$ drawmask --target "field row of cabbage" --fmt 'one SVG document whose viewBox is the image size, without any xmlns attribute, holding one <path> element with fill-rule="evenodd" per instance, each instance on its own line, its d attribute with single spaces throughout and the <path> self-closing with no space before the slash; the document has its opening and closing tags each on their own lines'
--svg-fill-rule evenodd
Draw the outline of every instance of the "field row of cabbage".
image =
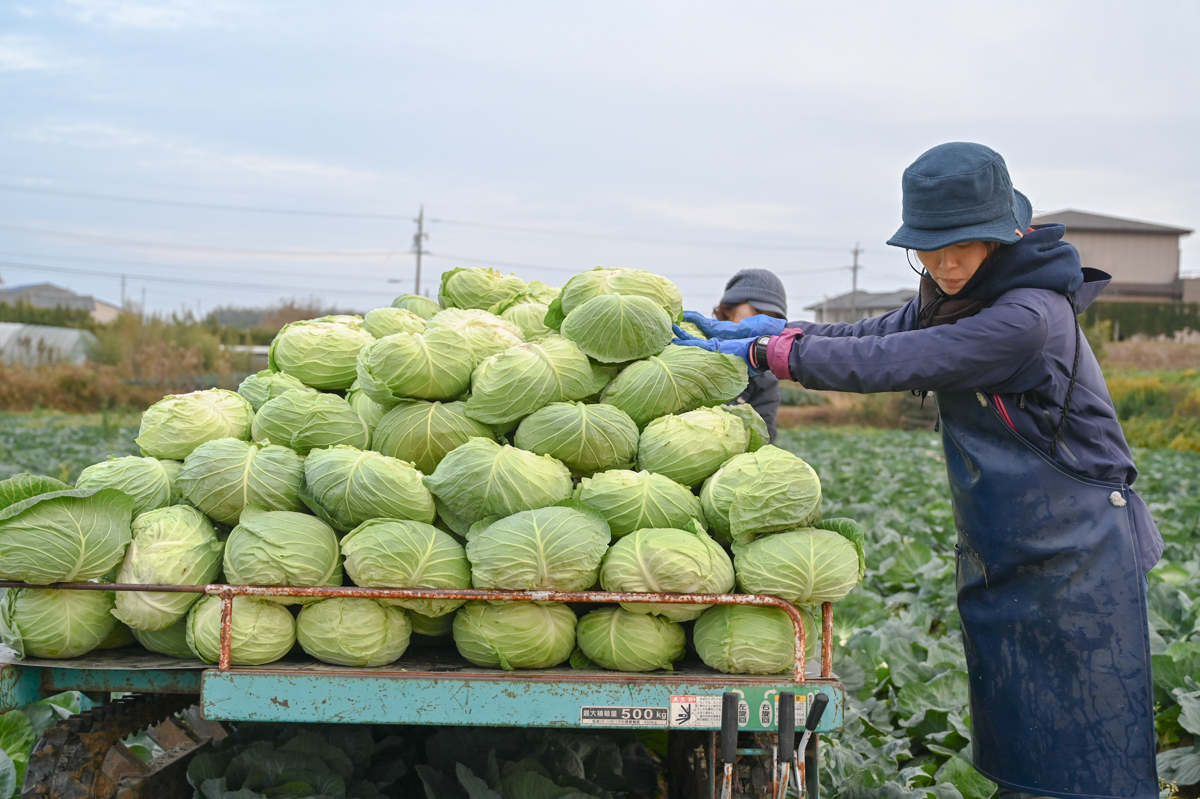
<svg viewBox="0 0 1200 799">
<path fill-rule="evenodd" d="M 953 523 L 938 436 L 930 433 L 839 429 L 784 430 L 777 443 L 808 461 L 821 476 L 826 515 L 855 517 L 868 527 L 868 577 L 836 607 L 837 671 L 854 696 L 845 731 L 827 740 L 825 778 L 828 788 L 845 797 L 881 789 L 888 795 L 925 799 L 925 785 L 940 796 L 952 785 L 967 799 L 984 799 L 995 787 L 968 768 L 970 741 L 965 672 L 954 607 Z M 1165 561 L 1151 576 L 1150 598 L 1163 777 L 1183 785 L 1200 782 L 1200 752 L 1193 744 L 1200 731 L 1200 573 L 1200 454 L 1146 449 L 1137 454 L 1142 475 L 1137 486 L 1155 513 L 1168 544 Z M 135 454 L 136 418 L 13 415 L 0 417 L 0 479 L 22 471 L 43 472 L 70 481 L 86 466 L 109 455 Z"/>
</svg>

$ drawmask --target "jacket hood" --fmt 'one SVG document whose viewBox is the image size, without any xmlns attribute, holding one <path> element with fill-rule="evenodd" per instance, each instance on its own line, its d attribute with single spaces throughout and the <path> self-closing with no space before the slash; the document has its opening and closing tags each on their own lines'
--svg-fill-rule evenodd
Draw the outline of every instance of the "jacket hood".
<svg viewBox="0 0 1200 799">
<path fill-rule="evenodd" d="M 1085 281 L 1078 251 L 1074 246 L 1062 240 L 1066 228 L 1060 224 L 1037 225 L 1020 240 L 996 251 L 960 292 L 963 297 L 990 303 L 1009 291 L 1018 288 L 1048 289 L 1064 295 L 1075 293 Z"/>
</svg>

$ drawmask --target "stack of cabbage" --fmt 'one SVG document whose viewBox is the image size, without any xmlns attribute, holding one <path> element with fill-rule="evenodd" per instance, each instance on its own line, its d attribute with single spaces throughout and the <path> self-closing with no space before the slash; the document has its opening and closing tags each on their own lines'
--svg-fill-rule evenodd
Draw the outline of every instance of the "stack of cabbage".
<svg viewBox="0 0 1200 799">
<path fill-rule="evenodd" d="M 805 607 L 842 598 L 862 575 L 862 532 L 849 520 L 820 520 L 821 484 L 800 458 L 767 444 L 765 424 L 749 405 L 721 405 L 743 392 L 748 375 L 741 359 L 670 344 L 683 301 L 674 284 L 649 272 L 601 268 L 575 276 L 560 290 L 477 267 L 444 274 L 438 303 L 410 294 L 361 317 L 335 316 L 292 323 L 281 330 L 269 350 L 270 369 L 245 379 L 237 393 L 216 389 L 168 397 L 145 412 L 138 441 L 144 456 L 114 459 L 85 469 L 74 488 L 28 474 L 0 483 L 0 577 L 37 584 L 86 580 L 149 584 L 228 584 L 367 587 L 700 593 L 770 593 Z M 793 660 L 791 619 L 776 607 L 638 603 L 600 607 L 581 617 L 562 602 L 236 598 L 231 652 L 234 664 L 271 663 L 298 645 L 322 662 L 358 666 L 382 665 L 402 657 L 412 636 L 451 636 L 462 656 L 477 665 L 510 669 L 572 665 L 634 671 L 669 669 L 685 652 L 687 624 L 703 662 L 722 671 L 772 673 L 789 670 Z M 220 600 L 195 594 L 22 589 L 0 600 L 0 636 L 18 652 L 38 657 L 69 657 L 134 638 L 156 653 L 215 661 L 219 649 Z"/>
</svg>

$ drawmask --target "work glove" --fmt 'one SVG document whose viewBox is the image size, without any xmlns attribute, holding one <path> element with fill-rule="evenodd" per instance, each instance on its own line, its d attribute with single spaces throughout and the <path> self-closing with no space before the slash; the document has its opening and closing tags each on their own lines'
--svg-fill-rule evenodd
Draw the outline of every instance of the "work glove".
<svg viewBox="0 0 1200 799">
<path fill-rule="evenodd" d="M 750 349 L 758 337 L 730 340 L 724 340 L 713 338 L 707 340 L 699 339 L 683 331 L 678 325 L 673 325 L 677 337 L 671 342 L 676 345 L 698 347 L 707 351 L 716 352 L 737 357 L 743 360 L 747 365 L 749 375 L 754 376 L 765 370 L 756 368 L 750 363 Z"/>
<path fill-rule="evenodd" d="M 693 311 L 684 311 L 684 320 L 693 323 L 710 339 L 729 340 L 779 335 L 785 328 L 787 321 L 761 314 L 749 317 L 738 323 L 719 321 Z"/>
</svg>

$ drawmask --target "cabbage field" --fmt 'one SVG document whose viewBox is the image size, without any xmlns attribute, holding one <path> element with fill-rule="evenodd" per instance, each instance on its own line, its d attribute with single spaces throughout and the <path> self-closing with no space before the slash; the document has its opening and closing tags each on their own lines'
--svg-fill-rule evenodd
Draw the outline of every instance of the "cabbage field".
<svg viewBox="0 0 1200 799">
<path fill-rule="evenodd" d="M 838 796 L 880 795 L 924 799 L 926 785 L 945 798 L 950 783 L 968 799 L 989 796 L 994 787 L 966 767 L 969 757 L 965 671 L 954 611 L 953 524 L 939 438 L 932 433 L 839 428 L 782 431 L 776 444 L 801 456 L 821 476 L 826 514 L 857 518 L 867 527 L 867 578 L 836 606 L 837 671 L 854 696 L 845 732 L 825 738 L 825 787 Z M 1165 561 L 1151 575 L 1150 588 L 1162 777 L 1183 785 L 1200 782 L 1200 756 L 1193 745 L 1200 728 L 1200 514 L 1200 455 L 1164 449 L 1136 451 L 1140 475 L 1137 487 L 1150 506 L 1168 543 Z M 0 418 L 0 479 L 17 472 L 43 470 L 72 483 L 84 468 L 111 455 L 135 455 L 138 419 L 19 414 Z"/>
</svg>

